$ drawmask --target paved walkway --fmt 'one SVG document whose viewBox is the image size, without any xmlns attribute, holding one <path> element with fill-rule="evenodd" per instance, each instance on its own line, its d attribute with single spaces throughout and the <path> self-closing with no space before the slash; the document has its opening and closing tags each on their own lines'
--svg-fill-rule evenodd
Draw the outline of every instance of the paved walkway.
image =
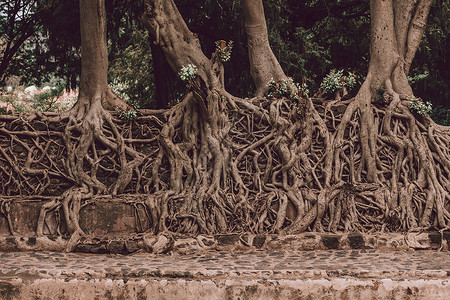
<svg viewBox="0 0 450 300">
<path fill-rule="evenodd" d="M 265 252 L 239 253 L 211 252 L 189 256 L 173 255 L 161 255 L 157 256 L 145 253 L 138 253 L 127 256 L 46 252 L 32 252 L 0 253 L 0 277 L 4 279 L 8 277 L 71 278 L 129 278 L 166 277 L 170 278 L 241 277 L 264 278 L 347 277 L 372 278 L 376 277 L 387 278 L 401 277 L 406 278 L 450 278 L 450 251 L 412 251 L 340 250 L 338 251 L 281 252 Z"/>
<path fill-rule="evenodd" d="M 137 253 L 125 256 L 117 255 L 83 254 L 51 252 L 28 252 L 0 253 L 0 299 L 187 299 L 390 299 L 450 299 L 450 251 L 393 251 L 371 250 L 343 250 L 323 251 L 303 252 L 255 252 L 229 253 L 217 251 L 191 255 L 154 255 L 146 253 Z"/>
</svg>

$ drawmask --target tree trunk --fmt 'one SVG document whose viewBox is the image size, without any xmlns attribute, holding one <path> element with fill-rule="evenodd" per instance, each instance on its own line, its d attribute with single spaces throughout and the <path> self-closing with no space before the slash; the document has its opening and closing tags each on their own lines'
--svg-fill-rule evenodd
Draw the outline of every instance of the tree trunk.
<svg viewBox="0 0 450 300">
<path fill-rule="evenodd" d="M 423 103 L 415 98 L 407 79 L 407 75 L 413 58 L 423 34 L 426 20 L 432 0 L 410 1 L 390 0 L 370 0 L 371 21 L 371 57 L 367 77 L 355 99 L 354 106 L 346 111 L 344 120 L 359 110 L 361 123 L 360 136 L 363 167 L 366 171 L 366 181 L 390 187 L 390 193 L 386 194 L 386 202 L 391 210 L 395 211 L 395 215 L 405 227 L 404 221 L 412 226 L 428 227 L 432 223 L 444 228 L 448 222 L 448 214 L 444 218 L 444 199 L 448 199 L 449 195 L 445 187 L 447 184 L 438 178 L 437 174 L 442 172 L 441 167 L 446 164 L 446 158 L 437 156 L 432 152 L 441 147 L 436 144 L 435 139 L 448 131 L 435 124 L 427 115 L 413 110 L 411 102 L 416 101 Z M 418 190 L 426 189 L 426 208 L 419 214 L 421 222 L 416 222 L 412 209 L 412 194 Z M 380 160 L 380 151 L 384 148 L 393 148 L 397 152 L 392 165 L 386 168 Z M 341 122 L 336 141 L 337 145 L 342 144 L 346 122 Z M 374 115 L 373 103 L 383 106 L 384 118 Z M 403 129 L 399 130 L 399 120 L 393 121 L 395 115 L 404 119 Z M 433 218 L 431 212 L 433 205 L 436 209 L 436 214 Z M 417 172 L 411 169 L 413 165 L 419 166 Z"/>
<path fill-rule="evenodd" d="M 108 59 L 107 51 L 106 30 L 106 16 L 104 0 L 80 0 L 80 22 L 81 44 L 81 69 L 80 88 L 78 100 L 74 110 L 77 110 L 77 118 L 82 118 L 98 100 L 105 109 L 112 110 L 119 108 L 124 110 L 128 107 L 121 99 L 110 90 L 107 81 Z"/>
<path fill-rule="evenodd" d="M 245 26 L 247 37 L 248 52 L 250 63 L 250 72 L 256 87 L 256 96 L 261 97 L 267 90 L 267 84 L 272 79 L 278 82 L 286 79 L 287 78 L 272 50 L 269 43 L 268 34 L 264 11 L 262 0 L 243 0 L 243 9 L 245 20 Z"/>
<path fill-rule="evenodd" d="M 37 230 L 37 236 L 42 235 L 47 212 L 61 207 L 64 213 L 67 229 L 71 235 L 66 251 L 71 251 L 78 241 L 84 234 L 79 225 L 78 219 L 81 201 L 91 198 L 95 194 L 113 194 L 122 193 L 131 180 L 135 168 L 142 163 L 144 156 L 132 149 L 124 143 L 124 139 L 114 122 L 111 113 L 107 110 L 116 110 L 129 111 L 127 104 L 111 91 L 107 83 L 107 75 L 108 61 L 106 37 L 106 17 L 104 0 L 80 0 L 81 52 L 81 70 L 80 89 L 77 102 L 71 110 L 57 118 L 67 120 L 63 138 L 67 153 L 65 161 L 65 167 L 69 177 L 75 184 L 61 196 L 41 207 Z M 103 159 L 99 159 L 105 151 L 112 157 L 117 157 L 118 167 L 113 167 L 115 180 L 107 184 L 97 178 L 98 171 L 102 166 Z"/>
<path fill-rule="evenodd" d="M 372 90 L 379 88 L 385 85 L 386 81 L 390 81 L 395 91 L 403 95 L 412 95 L 412 90 L 407 80 L 407 76 L 413 58 L 422 38 L 425 28 L 427 16 L 433 0 L 409 1 L 390 0 L 384 1 L 376 0 L 372 0 L 370 9 L 371 15 L 371 47 L 370 51 L 371 57 L 367 79 L 371 81 L 372 85 Z"/>
</svg>

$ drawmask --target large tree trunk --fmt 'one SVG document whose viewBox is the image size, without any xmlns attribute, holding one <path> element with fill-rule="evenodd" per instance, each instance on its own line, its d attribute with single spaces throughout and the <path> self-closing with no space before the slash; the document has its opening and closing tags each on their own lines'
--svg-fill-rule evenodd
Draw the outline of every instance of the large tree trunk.
<svg viewBox="0 0 450 300">
<path fill-rule="evenodd" d="M 84 234 L 79 225 L 78 218 L 82 200 L 88 199 L 94 195 L 108 193 L 113 194 L 122 193 L 131 180 L 134 168 L 142 162 L 144 156 L 127 146 L 122 135 L 117 129 L 111 114 L 108 110 L 119 110 L 126 111 L 130 108 L 108 87 L 107 79 L 108 59 L 106 37 L 106 17 L 104 0 L 80 0 L 81 52 L 81 72 L 80 89 L 77 102 L 72 109 L 57 118 L 67 121 L 63 137 L 67 153 L 65 167 L 69 178 L 76 184 L 60 196 L 42 206 L 38 222 L 37 231 L 38 236 L 42 235 L 47 211 L 62 207 L 65 217 L 67 230 L 72 235 L 67 247 L 68 252 L 73 249 L 80 237 Z M 104 158 L 100 158 L 105 151 L 112 157 L 116 157 L 119 165 L 117 169 L 112 172 L 116 180 L 108 185 L 97 178 L 97 174 L 102 165 Z"/>
<path fill-rule="evenodd" d="M 409 1 L 400 1 L 396 0 L 382 1 L 372 0 L 370 9 L 371 13 L 371 35 L 372 39 L 370 52 L 371 56 L 369 67 L 368 78 L 373 84 L 378 84 L 382 87 L 388 80 L 396 92 L 405 95 L 412 95 L 412 90 L 408 83 L 406 75 L 408 74 L 412 60 L 421 40 L 425 29 L 426 21 L 433 0 Z"/>
<path fill-rule="evenodd" d="M 109 87 L 107 81 L 108 59 L 107 51 L 106 30 L 106 17 L 104 0 L 80 0 L 80 22 L 81 44 L 81 70 L 80 89 L 78 101 L 74 108 L 77 112 L 78 119 L 84 117 L 87 112 L 98 102 L 106 109 L 111 110 L 118 108 L 125 110 L 128 106 L 112 92 Z M 98 107 L 92 110 L 98 110 Z"/>
<path fill-rule="evenodd" d="M 276 82 L 284 80 L 287 78 L 272 50 L 269 43 L 268 34 L 264 11 L 262 0 L 243 0 L 243 9 L 245 20 L 245 27 L 247 35 L 247 41 L 250 64 L 250 72 L 256 87 L 256 96 L 262 97 L 267 90 L 267 85 L 272 78 Z"/>
<path fill-rule="evenodd" d="M 380 193 L 375 197 L 379 199 L 384 198 L 390 218 L 396 219 L 405 227 L 414 228 L 420 226 L 427 227 L 433 224 L 437 227 L 448 227 L 448 213 L 445 208 L 445 202 L 449 199 L 448 182 L 438 175 L 447 172 L 448 161 L 441 147 L 436 141 L 440 135 L 448 135 L 448 130 L 437 125 L 427 116 L 422 116 L 409 109 L 415 98 L 407 79 L 407 74 L 425 28 L 426 20 L 432 0 L 415 1 L 385 0 L 372 0 L 370 4 L 371 18 L 371 57 L 367 77 L 354 100 L 346 110 L 338 127 L 334 142 L 333 153 L 342 152 L 339 148 L 348 138 L 345 133 L 355 113 L 360 114 L 360 127 L 359 138 L 361 145 L 361 166 L 354 177 L 359 181 L 363 180 L 380 186 L 377 192 L 387 188 L 391 191 L 384 194 Z M 415 216 L 413 195 L 419 191 L 426 192 L 425 209 L 415 207 L 419 212 Z M 394 151 L 395 155 L 386 161 L 382 157 L 382 151 Z M 435 155 L 435 150 L 444 155 Z M 336 156 L 334 164 L 339 164 Z M 434 206 L 436 210 L 434 216 L 432 212 Z M 374 108 L 374 104 L 379 108 Z"/>
</svg>

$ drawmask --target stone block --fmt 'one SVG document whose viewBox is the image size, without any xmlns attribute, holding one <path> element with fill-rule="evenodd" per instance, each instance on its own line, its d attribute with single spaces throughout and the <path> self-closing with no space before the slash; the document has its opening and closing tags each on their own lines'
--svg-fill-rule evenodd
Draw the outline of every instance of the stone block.
<svg viewBox="0 0 450 300">
<path fill-rule="evenodd" d="M 239 243 L 240 236 L 237 234 L 226 234 L 222 235 L 216 235 L 215 238 L 217 241 L 219 246 L 223 246 L 236 245 Z"/>
<path fill-rule="evenodd" d="M 263 247 L 266 240 L 266 236 L 264 235 L 256 235 L 253 240 L 253 241 L 252 245 L 256 247 L 257 249 L 261 249 Z"/>
<path fill-rule="evenodd" d="M 331 249 L 339 249 L 340 245 L 340 241 L 341 237 L 337 235 L 322 235 L 321 238 L 322 238 L 322 242 L 326 248 Z"/>
<path fill-rule="evenodd" d="M 365 243 L 364 238 L 362 234 L 358 232 L 353 232 L 355 233 L 350 233 L 347 238 L 348 238 L 349 244 L 352 249 L 361 249 L 365 248 Z"/>
</svg>

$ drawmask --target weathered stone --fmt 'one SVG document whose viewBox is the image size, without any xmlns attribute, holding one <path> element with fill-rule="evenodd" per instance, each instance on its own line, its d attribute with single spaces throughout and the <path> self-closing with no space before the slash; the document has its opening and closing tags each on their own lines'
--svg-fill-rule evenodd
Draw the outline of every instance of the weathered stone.
<svg viewBox="0 0 450 300">
<path fill-rule="evenodd" d="M 248 234 L 244 234 L 240 236 L 240 241 L 246 246 L 250 246 L 253 242 L 253 235 Z"/>
<path fill-rule="evenodd" d="M 226 234 L 222 235 L 216 235 L 215 238 L 217 241 L 219 246 L 235 245 L 239 242 L 239 238 L 240 238 L 238 234 Z"/>
<path fill-rule="evenodd" d="M 408 246 L 415 249 L 427 249 L 431 248 L 431 244 L 430 242 L 429 235 L 426 233 L 407 233 L 405 237 L 405 241 Z"/>
<path fill-rule="evenodd" d="M 6 240 L 7 243 L 14 244 L 16 243 L 16 241 L 15 237 L 7 237 Z"/>
<path fill-rule="evenodd" d="M 185 255 L 192 254 L 198 252 L 202 250 L 202 248 L 199 244 L 196 239 L 192 238 L 178 238 L 174 240 L 173 251 L 174 252 Z"/>
<path fill-rule="evenodd" d="M 447 242 L 449 249 L 450 251 L 450 230 L 445 230 L 447 231 L 443 231 L 443 240 L 444 238 Z"/>
<path fill-rule="evenodd" d="M 36 245 L 36 238 L 34 237 L 29 237 L 27 241 L 27 245 Z"/>
<path fill-rule="evenodd" d="M 322 238 L 322 242 L 326 248 L 331 249 L 339 249 L 341 236 L 336 235 L 322 235 L 321 238 Z"/>
<path fill-rule="evenodd" d="M 93 235 L 101 236 L 107 234 L 128 234 L 137 230 L 136 225 L 137 222 L 134 207 L 119 201 L 108 202 L 108 201 L 99 200 L 95 202 L 95 205 L 87 205 L 80 210 L 80 226 L 84 232 Z M 148 229 L 148 220 L 141 219 L 139 223 L 143 226 L 142 230 Z"/>
<path fill-rule="evenodd" d="M 103 254 L 108 253 L 107 247 L 106 246 L 106 242 L 101 242 L 103 243 L 93 244 L 88 243 L 86 244 L 79 244 L 75 247 L 74 252 L 83 253 L 90 253 Z"/>
<path fill-rule="evenodd" d="M 261 249 L 263 247 L 266 240 L 266 236 L 264 235 L 256 235 L 253 239 L 253 241 L 252 245 L 256 247 L 257 249 Z"/>
<path fill-rule="evenodd" d="M 137 240 L 128 240 L 126 241 L 125 242 L 125 247 L 128 253 L 132 253 L 137 251 L 140 250 L 139 241 Z"/>
<path fill-rule="evenodd" d="M 428 233 L 428 237 L 430 241 L 432 248 L 437 248 L 441 246 L 442 244 L 443 235 L 441 235 L 441 233 L 434 231 L 435 232 L 430 232 Z"/>
<path fill-rule="evenodd" d="M 109 253 L 116 254 L 126 254 L 124 241 L 118 240 L 112 240 L 107 243 L 106 247 Z"/>
<path fill-rule="evenodd" d="M 145 247 L 145 249 L 149 252 L 151 252 L 157 254 L 163 254 L 167 253 L 173 249 L 174 245 L 174 240 L 173 236 L 166 234 L 160 234 L 156 236 L 145 235 L 143 239 Z"/>
<path fill-rule="evenodd" d="M 352 249 L 361 249 L 365 248 L 365 243 L 364 238 L 362 234 L 358 232 L 353 232 L 355 233 L 350 233 L 347 238 L 348 238 L 349 244 Z"/>
<path fill-rule="evenodd" d="M 403 280 L 382 279 L 380 280 L 349 278 L 312 279 L 289 279 L 277 280 L 251 279 L 244 280 L 234 279 L 209 279 L 193 280 L 179 276 L 169 279 L 108 279 L 92 280 L 84 279 L 64 281 L 57 279 L 38 280 L 34 279 L 22 282 L 6 283 L 0 282 L 0 295 L 2 299 L 43 299 L 43 295 L 52 295 L 52 299 L 93 299 L 95 294 L 97 299 L 241 299 L 446 299 L 450 291 L 450 283 L 445 279 L 433 280 L 422 280 L 418 281 L 413 279 Z"/>
<path fill-rule="evenodd" d="M 207 248 L 213 247 L 215 246 L 217 242 L 214 237 L 210 236 L 208 236 L 198 235 L 196 239 L 200 245 L 201 246 Z"/>
</svg>

